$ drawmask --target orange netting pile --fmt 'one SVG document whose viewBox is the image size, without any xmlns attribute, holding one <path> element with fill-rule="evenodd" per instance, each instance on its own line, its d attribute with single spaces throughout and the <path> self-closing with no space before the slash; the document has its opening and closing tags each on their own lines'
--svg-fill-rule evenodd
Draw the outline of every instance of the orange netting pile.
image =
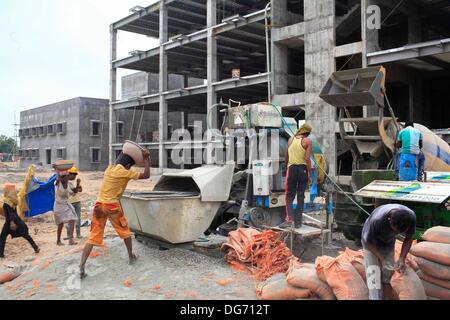
<svg viewBox="0 0 450 320">
<path fill-rule="evenodd" d="M 296 259 L 289 248 L 279 238 L 279 233 L 270 230 L 262 232 L 249 228 L 251 229 L 239 229 L 230 233 L 223 246 L 228 252 L 226 258 L 228 263 L 237 269 L 249 269 L 257 281 L 263 281 L 278 273 L 286 273 L 292 259 Z"/>
</svg>

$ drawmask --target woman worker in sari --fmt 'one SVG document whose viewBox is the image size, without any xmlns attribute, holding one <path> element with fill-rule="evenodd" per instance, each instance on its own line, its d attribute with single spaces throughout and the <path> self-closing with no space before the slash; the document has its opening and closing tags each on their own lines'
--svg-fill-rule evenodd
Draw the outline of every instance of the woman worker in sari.
<svg viewBox="0 0 450 320">
<path fill-rule="evenodd" d="M 36 253 L 38 253 L 41 251 L 29 234 L 28 228 L 24 221 L 21 220 L 17 213 L 18 197 L 14 184 L 6 184 L 4 187 L 3 211 L 5 216 L 5 223 L 1 232 L 0 239 L 0 258 L 4 258 L 4 251 L 7 237 L 10 235 L 14 238 L 22 237 L 28 241 Z"/>
<path fill-rule="evenodd" d="M 75 242 L 73 237 L 75 224 L 78 219 L 77 214 L 75 209 L 72 205 L 69 200 L 71 196 L 78 192 L 78 188 L 71 189 L 69 183 L 69 171 L 58 171 L 58 175 L 57 180 L 55 184 L 55 195 L 54 214 L 55 222 L 58 227 L 57 232 L 57 245 L 64 245 L 61 241 L 61 235 L 65 224 L 69 224 L 69 245 L 75 245 L 78 243 Z"/>
</svg>

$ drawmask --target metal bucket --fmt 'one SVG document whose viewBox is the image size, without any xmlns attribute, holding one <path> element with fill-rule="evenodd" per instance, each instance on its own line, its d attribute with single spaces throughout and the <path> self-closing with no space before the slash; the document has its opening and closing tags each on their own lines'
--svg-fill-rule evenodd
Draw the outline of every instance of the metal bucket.
<svg viewBox="0 0 450 320">
<path fill-rule="evenodd" d="M 149 193 L 136 193 L 123 195 L 121 202 L 124 211 L 129 221 L 130 228 L 133 232 L 174 244 L 186 243 L 196 241 L 208 228 L 211 224 L 221 204 L 220 202 L 202 202 L 199 193 L 165 192 L 153 192 Z"/>
<path fill-rule="evenodd" d="M 384 85 L 385 71 L 383 67 L 369 67 L 369 68 L 346 70 L 333 73 L 319 96 L 329 104 L 336 107 L 349 107 L 369 105 L 375 105 L 384 106 L 384 97 L 381 91 Z"/>
<path fill-rule="evenodd" d="M 121 200 L 122 208 L 129 221 L 129 226 L 133 232 L 173 244 L 179 244 L 197 241 L 211 225 L 221 205 L 229 199 L 235 164 L 231 163 L 223 166 L 209 165 L 176 173 L 165 173 L 157 183 L 153 192 L 145 193 L 126 193 Z"/>
</svg>

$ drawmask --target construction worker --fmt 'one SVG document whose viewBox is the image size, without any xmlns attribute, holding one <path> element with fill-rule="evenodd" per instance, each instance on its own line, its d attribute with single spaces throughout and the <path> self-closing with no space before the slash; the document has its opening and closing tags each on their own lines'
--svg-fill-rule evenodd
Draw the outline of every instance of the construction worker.
<svg viewBox="0 0 450 320">
<path fill-rule="evenodd" d="M 366 274 L 370 300 L 389 300 L 392 296 L 392 288 L 389 284 L 394 271 L 403 273 L 405 269 L 405 261 L 413 242 L 413 237 L 416 231 L 416 216 L 414 212 L 405 206 L 397 204 L 390 204 L 377 207 L 366 221 L 362 233 L 362 242 L 364 250 L 365 264 Z M 396 236 L 400 234 L 405 234 L 405 239 L 403 243 L 399 260 L 394 262 Z"/>
<path fill-rule="evenodd" d="M 22 237 L 28 241 L 34 250 L 36 254 L 40 252 L 39 248 L 29 234 L 28 228 L 24 221 L 19 217 L 17 213 L 18 199 L 18 195 L 14 184 L 6 184 L 4 187 L 3 211 L 5 216 L 5 223 L 2 229 L 0 236 L 0 258 L 4 258 L 4 252 L 6 241 L 9 234 L 14 238 Z"/>
<path fill-rule="evenodd" d="M 81 179 L 77 179 L 79 173 L 77 168 L 75 166 L 69 170 L 69 187 L 74 191 L 76 190 L 77 192 L 70 196 L 69 201 L 74 208 L 78 219 L 75 225 L 76 235 L 78 239 L 82 239 L 81 232 L 81 201 L 80 194 L 83 190 L 81 184 Z M 67 237 L 65 240 L 67 240 L 70 238 L 69 233 L 70 229 L 68 225 L 66 225 Z M 72 183 L 76 180 L 76 186 Z"/>
<path fill-rule="evenodd" d="M 415 128 L 413 122 L 405 122 L 405 129 L 399 132 L 397 140 L 397 147 L 400 151 L 398 161 L 398 175 L 400 181 L 407 181 L 422 180 L 425 159 L 421 150 L 423 146 L 423 136 L 421 132 Z"/>
<path fill-rule="evenodd" d="M 312 152 L 312 141 L 308 138 L 312 131 L 312 127 L 308 124 L 303 124 L 294 137 L 289 140 L 288 147 L 285 156 L 287 170 L 286 183 L 286 221 L 279 226 L 282 228 L 286 228 L 294 226 L 296 228 L 301 228 L 303 215 L 305 192 L 312 184 L 311 154 Z M 297 207 L 293 209 L 293 202 L 297 196 Z"/>
<path fill-rule="evenodd" d="M 94 246 L 103 246 L 104 230 L 108 219 L 118 234 L 124 241 L 128 252 L 130 265 L 134 264 L 137 258 L 132 249 L 132 234 L 128 226 L 128 222 L 124 214 L 119 201 L 126 189 L 127 185 L 130 180 L 142 180 L 150 178 L 150 153 L 147 151 L 143 151 L 145 165 L 145 169 L 143 173 L 130 170 L 135 163 L 132 157 L 123 153 L 120 154 L 114 165 L 109 166 L 104 173 L 104 179 L 99 196 L 95 205 L 93 214 L 89 239 L 86 244 L 82 255 L 80 267 L 80 278 L 86 277 L 85 266 L 87 260 Z"/>
<path fill-rule="evenodd" d="M 77 244 L 74 240 L 73 236 L 76 220 L 77 222 L 77 215 L 75 209 L 70 202 L 69 198 L 75 194 L 78 193 L 78 189 L 72 189 L 69 184 L 69 172 L 65 170 L 58 170 L 57 175 L 57 179 L 55 183 L 55 192 L 54 215 L 55 222 L 57 226 L 57 245 L 62 247 L 61 235 L 65 224 L 69 225 L 69 245 L 73 246 Z"/>
</svg>

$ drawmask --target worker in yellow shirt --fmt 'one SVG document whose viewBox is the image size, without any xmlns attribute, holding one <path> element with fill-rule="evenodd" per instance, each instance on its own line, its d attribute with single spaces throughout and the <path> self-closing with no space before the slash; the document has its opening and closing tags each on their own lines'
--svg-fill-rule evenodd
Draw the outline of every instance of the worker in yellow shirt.
<svg viewBox="0 0 450 320">
<path fill-rule="evenodd" d="M 278 227 L 285 228 L 293 227 L 296 228 L 302 228 L 305 192 L 312 184 L 312 171 L 311 164 L 312 142 L 309 137 L 312 131 L 312 127 L 308 124 L 304 124 L 297 132 L 296 135 L 289 140 L 288 147 L 286 151 L 285 158 L 287 170 L 286 183 L 286 221 Z M 293 203 L 296 197 L 297 199 L 297 205 L 295 209 Z"/>
<path fill-rule="evenodd" d="M 143 151 L 145 166 L 143 174 L 129 169 L 136 163 L 131 157 L 123 153 L 120 154 L 114 165 L 109 166 L 104 173 L 104 180 L 101 188 L 100 193 L 94 208 L 89 239 L 86 244 L 82 255 L 80 267 L 80 278 L 86 277 L 85 266 L 87 260 L 94 246 L 103 246 L 104 230 L 108 219 L 119 236 L 124 240 L 128 252 L 130 265 L 134 264 L 137 258 L 132 249 L 132 234 L 128 226 L 128 222 L 124 214 L 119 201 L 125 191 L 130 180 L 142 180 L 150 178 L 150 153 L 147 151 Z"/>
</svg>

